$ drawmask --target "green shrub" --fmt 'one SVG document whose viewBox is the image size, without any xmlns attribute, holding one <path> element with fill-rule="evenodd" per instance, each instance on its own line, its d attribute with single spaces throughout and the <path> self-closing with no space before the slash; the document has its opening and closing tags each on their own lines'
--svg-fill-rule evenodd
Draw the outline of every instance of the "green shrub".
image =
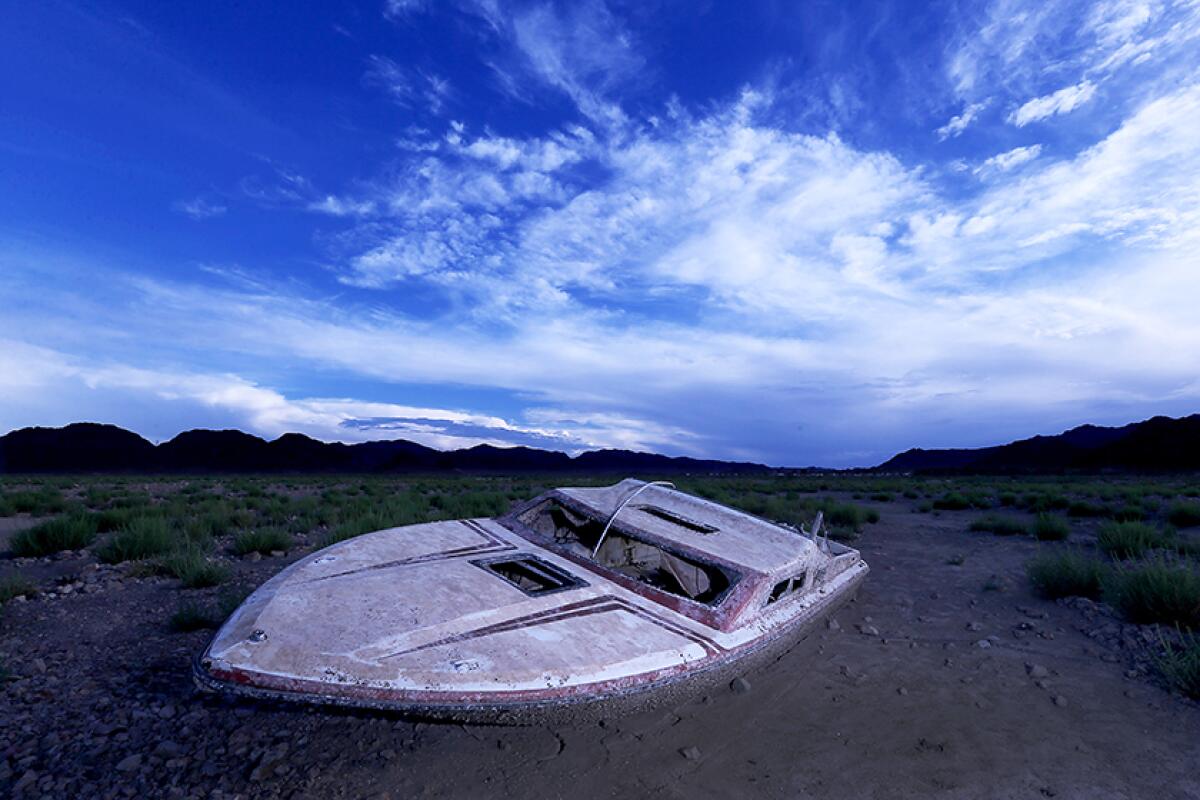
<svg viewBox="0 0 1200 800">
<path fill-rule="evenodd" d="M 1003 492 L 998 497 L 998 501 L 1001 506 L 1013 506 L 1018 504 L 1018 496 L 1012 492 Z"/>
<path fill-rule="evenodd" d="M 907 489 L 903 491 L 903 496 L 907 499 L 914 500 L 919 498 L 920 494 L 916 490 L 912 489 Z"/>
<path fill-rule="evenodd" d="M 220 623 L 210 610 L 192 601 L 185 601 L 171 617 L 169 621 L 169 627 L 176 632 L 190 632 L 203 629 L 216 628 Z"/>
<path fill-rule="evenodd" d="M 1099 517 L 1104 516 L 1109 513 L 1108 509 L 1103 506 L 1085 501 L 1077 501 L 1071 503 L 1067 510 L 1068 515 L 1074 517 Z"/>
<path fill-rule="evenodd" d="M 1106 568 L 1103 561 L 1071 550 L 1058 550 L 1040 554 L 1030 561 L 1027 567 L 1027 574 L 1036 592 L 1049 599 L 1073 596 L 1096 598 L 1100 596 Z"/>
<path fill-rule="evenodd" d="M 918 513 L 929 513 L 933 511 L 934 507 L 932 502 L 926 500 L 920 503 L 916 508 Z"/>
<path fill-rule="evenodd" d="M 1183 528 L 1192 527 L 1200 525 L 1200 503 L 1189 502 L 1175 503 L 1168 512 L 1167 517 L 1168 521 L 1173 525 Z"/>
<path fill-rule="evenodd" d="M 1112 518 L 1118 522 L 1137 522 L 1143 520 L 1146 515 L 1145 510 L 1139 505 L 1126 505 L 1112 513 Z"/>
<path fill-rule="evenodd" d="M 1061 517 L 1051 514 L 1040 514 L 1035 521 L 1033 528 L 1033 534 L 1038 540 L 1047 541 L 1057 541 L 1066 540 L 1070 534 L 1069 524 Z"/>
<path fill-rule="evenodd" d="M 1184 635 L 1184 640 L 1179 650 L 1175 650 L 1171 645 L 1165 644 L 1165 654 L 1157 661 L 1157 666 L 1170 685 L 1192 698 L 1200 700 L 1200 637 L 1195 634 Z"/>
<path fill-rule="evenodd" d="M 890 493 L 884 492 L 879 492 L 871 495 L 871 500 L 878 502 L 891 502 L 894 500 L 894 496 Z"/>
<path fill-rule="evenodd" d="M 126 525 L 137 513 L 134 509 L 126 507 L 120 508 L 110 508 L 99 512 L 95 515 L 97 522 L 97 530 L 102 533 L 118 530 Z"/>
<path fill-rule="evenodd" d="M 185 588 L 204 588 L 218 585 L 228 579 L 229 571 L 225 566 L 211 560 L 197 547 L 190 546 L 161 557 L 159 564 L 160 570 L 179 579 Z"/>
<path fill-rule="evenodd" d="M 1106 554 L 1119 559 L 1139 557 L 1152 548 L 1164 546 L 1168 539 L 1154 527 L 1145 523 L 1129 521 L 1127 522 L 1109 522 L 1104 524 L 1099 531 L 1097 542 L 1100 549 Z"/>
<path fill-rule="evenodd" d="M 48 520 L 28 529 L 19 532 L 11 538 L 10 547 L 15 555 L 31 557 L 48 555 L 65 550 L 77 550 L 88 546 L 94 541 L 97 531 L 97 522 L 94 516 L 85 512 L 78 512 L 72 514 Z"/>
<path fill-rule="evenodd" d="M 1019 535 L 1024 534 L 1028 531 L 1021 521 L 993 514 L 988 514 L 972 522 L 968 529 L 972 531 L 985 531 L 1000 535 Z"/>
<path fill-rule="evenodd" d="M 66 509 L 66 501 L 60 490 L 52 487 L 44 487 L 36 490 L 26 490 L 9 493 L 6 498 L 12 510 L 18 513 L 26 513 L 36 516 L 61 513 Z"/>
<path fill-rule="evenodd" d="M 138 560 L 166 554 L 174 548 L 176 540 L 166 519 L 155 516 L 140 516 L 132 519 L 123 527 L 117 531 L 98 549 L 97 554 L 101 560 L 107 563 L 117 563 L 132 560 Z"/>
<path fill-rule="evenodd" d="M 252 552 L 258 552 L 264 555 L 268 555 L 274 551 L 285 551 L 294 545 L 291 534 L 285 529 L 274 527 L 266 527 L 238 532 L 232 543 L 232 551 L 238 555 L 246 555 Z"/>
<path fill-rule="evenodd" d="M 961 494 L 956 492 L 944 494 L 942 497 L 933 500 L 932 507 L 939 510 L 964 510 L 970 508 L 972 504 L 968 498 Z"/>
<path fill-rule="evenodd" d="M 1139 624 L 1153 623 L 1175 625 L 1190 629 L 1200 627 L 1200 569 L 1180 563 L 1175 563 L 1159 558 L 1134 567 L 1116 570 L 1106 585 L 1106 599 L 1130 621 Z"/>
<path fill-rule="evenodd" d="M 36 589 L 35 585 L 22 575 L 11 574 L 0 577 L 0 605 L 20 596 L 31 595 L 35 593 Z"/>
</svg>

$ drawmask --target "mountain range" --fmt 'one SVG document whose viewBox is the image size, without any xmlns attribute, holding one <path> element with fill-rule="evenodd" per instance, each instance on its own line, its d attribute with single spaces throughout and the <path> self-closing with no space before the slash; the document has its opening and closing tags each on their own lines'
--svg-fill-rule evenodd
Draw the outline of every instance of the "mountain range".
<svg viewBox="0 0 1200 800">
<path fill-rule="evenodd" d="M 0 436 L 0 473 L 75 472 L 143 472 L 195 473 L 214 472 L 320 472 L 625 473 L 754 473 L 774 469 L 762 464 L 676 457 L 618 449 L 588 451 L 573 457 L 561 452 L 522 447 L 479 446 L 442 452 L 404 439 L 351 444 L 322 442 L 293 432 L 270 441 L 236 430 L 190 430 L 157 445 L 130 431 L 108 424 L 76 423 L 59 428 L 29 427 Z M 971 449 L 910 449 L 871 469 L 878 472 L 929 473 L 997 473 L 1091 471 L 1173 471 L 1200 470 L 1200 418 L 1199 414 L 1177 419 L 1162 416 L 1120 427 L 1081 426 L 1053 436 L 1037 436 L 997 446 Z"/>
<path fill-rule="evenodd" d="M 615 449 L 594 450 L 573 457 L 561 452 L 522 447 L 503 448 L 486 445 L 444 452 L 405 440 L 374 441 L 352 444 L 322 442 L 301 434 L 289 433 L 271 441 L 237 430 L 190 430 L 158 445 L 113 424 L 77 423 L 60 428 L 29 427 L 0 436 L 0 473 L 67 472 L 360 472 L 546 472 L 619 473 L 751 472 L 768 470 L 761 464 L 694 459 Z"/>
<path fill-rule="evenodd" d="M 929 473 L 938 472 L 1007 473 L 1022 472 L 1102 471 L 1111 470 L 1134 471 L 1183 471 L 1200 469 L 1200 413 L 1179 419 L 1160 416 L 1119 427 L 1084 425 L 1054 436 L 1036 436 L 997 446 L 972 449 L 912 449 L 899 454 L 876 467 L 876 471 Z"/>
</svg>

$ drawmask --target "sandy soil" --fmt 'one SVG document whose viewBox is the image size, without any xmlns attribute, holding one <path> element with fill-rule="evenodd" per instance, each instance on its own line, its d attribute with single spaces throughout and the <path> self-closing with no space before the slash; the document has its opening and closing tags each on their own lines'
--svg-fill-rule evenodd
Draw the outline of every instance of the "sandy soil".
<svg viewBox="0 0 1200 800">
<path fill-rule="evenodd" d="M 0 658 L 17 677 L 0 696 L 0 789 L 22 797 L 230 797 L 361 798 L 457 797 L 862 798 L 1200 798 L 1200 704 L 1172 695 L 1138 665 L 1140 632 L 1087 603 L 1047 603 L 1029 593 L 1022 569 L 1037 543 L 966 531 L 973 512 L 919 515 L 898 504 L 879 504 L 883 519 L 856 543 L 874 569 L 856 602 L 773 666 L 748 676 L 750 691 L 722 690 L 669 710 L 578 726 L 513 728 L 423 724 L 392 717 L 235 702 L 195 694 L 188 680 L 188 659 L 203 646 L 208 633 L 173 634 L 165 626 L 179 593 L 168 580 L 132 578 L 83 567 L 78 590 L 6 607 Z M 247 565 L 257 580 L 280 568 L 283 558 Z"/>
</svg>

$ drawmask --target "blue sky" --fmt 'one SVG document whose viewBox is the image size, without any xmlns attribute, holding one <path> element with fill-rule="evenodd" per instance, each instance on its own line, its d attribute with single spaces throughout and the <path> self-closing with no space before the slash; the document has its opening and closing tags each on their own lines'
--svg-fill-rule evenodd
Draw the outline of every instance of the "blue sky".
<svg viewBox="0 0 1200 800">
<path fill-rule="evenodd" d="M 1200 2 L 676 2 L 379 0 L 279 3 L 44 2 L 7 5 L 0 31 L 0 429 L 84 420 L 115 422 L 159 441 L 189 427 L 239 427 L 271 438 L 289 430 L 341 441 L 401 437 L 440 447 L 519 443 L 565 450 L 617 447 L 792 465 L 867 466 L 911 446 L 978 446 L 1089 422 L 1108 424 L 1198 411 L 1200 367 Z"/>
</svg>

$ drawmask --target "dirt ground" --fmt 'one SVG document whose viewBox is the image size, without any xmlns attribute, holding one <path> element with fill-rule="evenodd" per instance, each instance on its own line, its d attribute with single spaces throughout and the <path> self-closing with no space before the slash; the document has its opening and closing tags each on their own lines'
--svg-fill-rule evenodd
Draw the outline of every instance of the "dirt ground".
<svg viewBox="0 0 1200 800">
<path fill-rule="evenodd" d="M 80 559 L 40 564 L 40 576 L 65 588 L 4 607 L 0 660 L 12 674 L 0 696 L 0 793 L 16 797 L 391 798 L 440 797 L 571 798 L 1012 798 L 1200 798 L 1200 705 L 1165 690 L 1146 666 L 1144 651 L 1151 632 L 1122 624 L 1102 607 L 1083 601 L 1049 603 L 1031 595 L 1023 566 L 1039 545 L 1031 539 L 967 532 L 975 512 L 917 513 L 898 503 L 879 503 L 882 519 L 856 543 L 873 569 L 857 600 L 777 663 L 748 677 L 749 691 L 722 690 L 668 710 L 577 726 L 506 728 L 415 723 L 396 717 L 228 701 L 193 691 L 188 663 L 211 633 L 172 634 L 166 626 L 178 594 L 169 578 L 139 578 Z M 265 579 L 288 559 L 265 559 L 245 566 L 255 580 Z M 1086 538 L 1087 523 L 1076 527 L 1076 538 Z"/>
</svg>

